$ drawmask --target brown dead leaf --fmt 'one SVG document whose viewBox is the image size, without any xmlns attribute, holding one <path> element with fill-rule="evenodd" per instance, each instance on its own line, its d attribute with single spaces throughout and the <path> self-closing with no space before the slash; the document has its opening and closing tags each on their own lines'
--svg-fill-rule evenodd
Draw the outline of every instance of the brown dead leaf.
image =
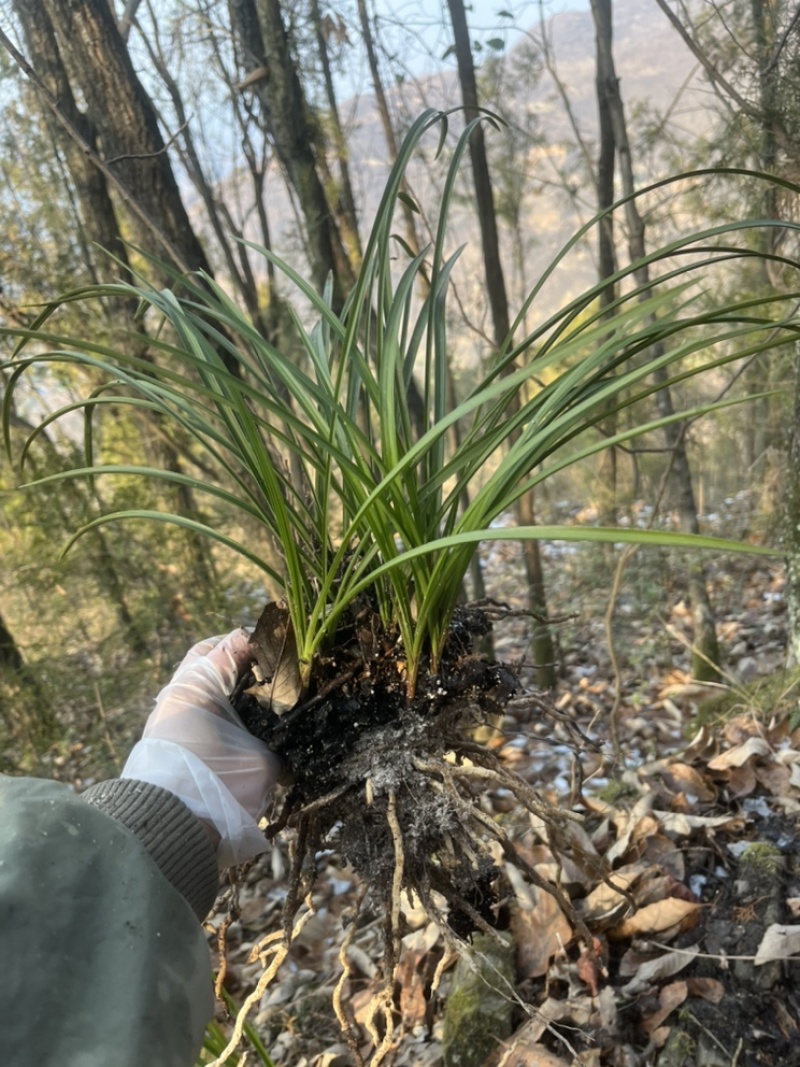
<svg viewBox="0 0 800 1067">
<path fill-rule="evenodd" d="M 750 795 L 755 789 L 758 783 L 753 765 L 747 763 L 740 767 L 733 767 L 721 773 L 720 777 L 725 780 L 730 794 L 736 798 L 742 798 Z"/>
<path fill-rule="evenodd" d="M 642 1027 L 648 1035 L 653 1034 L 673 1011 L 683 1003 L 688 994 L 687 982 L 683 981 L 676 981 L 662 988 L 659 995 L 659 1008 L 655 1013 L 642 1019 Z"/>
<path fill-rule="evenodd" d="M 689 996 L 701 998 L 715 1004 L 719 1004 L 725 995 L 725 987 L 719 980 L 708 977 L 701 977 L 699 978 L 690 978 L 686 980 Z"/>
<path fill-rule="evenodd" d="M 529 909 L 514 909 L 511 926 L 515 941 L 517 969 L 520 978 L 542 977 L 547 972 L 551 959 L 560 952 L 572 940 L 573 930 L 553 896 L 533 885 L 529 890 L 533 898 L 533 907 Z"/>
<path fill-rule="evenodd" d="M 278 714 L 288 711 L 299 701 L 302 691 L 297 651 L 288 610 L 275 602 L 268 602 L 259 618 L 250 640 L 250 644 L 262 677 L 256 696 L 264 701 Z"/>
<path fill-rule="evenodd" d="M 685 762 L 691 762 L 697 760 L 707 762 L 717 750 L 717 742 L 714 733 L 708 725 L 704 724 L 693 738 L 688 747 L 684 750 L 683 755 Z"/>
<path fill-rule="evenodd" d="M 690 804 L 694 798 L 702 803 L 712 803 L 716 798 L 716 791 L 701 773 L 686 763 L 677 762 L 668 765 L 662 772 L 662 778 L 673 793 L 685 795 Z"/>
<path fill-rule="evenodd" d="M 719 754 L 708 762 L 708 768 L 712 770 L 725 770 L 731 767 L 740 767 L 756 757 L 773 757 L 773 751 L 769 744 L 761 736 L 750 736 L 741 743 Z"/>
<path fill-rule="evenodd" d="M 608 932 L 610 939 L 622 939 L 642 934 L 666 933 L 674 928 L 681 932 L 694 926 L 698 920 L 701 905 L 694 902 L 682 900 L 676 897 L 671 897 L 644 907 Z"/>
<path fill-rule="evenodd" d="M 626 866 L 614 871 L 587 896 L 580 909 L 582 917 L 594 927 L 599 928 L 614 924 L 629 906 L 627 897 L 620 890 L 630 893 L 631 889 L 647 870 L 644 864 L 639 863 Z"/>
<path fill-rule="evenodd" d="M 755 775 L 762 786 L 773 796 L 785 796 L 791 792 L 791 773 L 789 768 L 771 759 L 771 761 L 755 766 Z"/>
</svg>

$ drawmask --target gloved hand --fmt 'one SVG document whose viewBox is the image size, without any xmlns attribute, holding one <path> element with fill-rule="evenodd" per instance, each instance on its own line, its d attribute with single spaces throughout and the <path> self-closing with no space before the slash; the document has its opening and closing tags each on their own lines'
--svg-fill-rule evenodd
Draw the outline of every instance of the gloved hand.
<svg viewBox="0 0 800 1067">
<path fill-rule="evenodd" d="M 142 740 L 135 745 L 120 776 L 159 785 L 178 796 L 197 817 L 214 826 L 220 835 L 217 857 L 220 869 L 244 862 L 267 849 L 266 840 L 256 824 L 266 809 L 268 796 L 280 773 L 280 762 L 267 746 L 245 729 L 228 699 L 236 684 L 238 675 L 252 660 L 246 632 L 239 628 L 226 636 L 207 639 L 193 646 L 179 666 L 170 683 L 160 692 L 145 727 Z"/>
</svg>

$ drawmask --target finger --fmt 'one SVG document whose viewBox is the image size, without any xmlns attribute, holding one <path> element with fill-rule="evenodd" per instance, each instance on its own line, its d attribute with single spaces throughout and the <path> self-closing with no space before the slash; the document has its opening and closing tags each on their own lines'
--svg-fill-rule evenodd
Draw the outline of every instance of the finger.
<svg viewBox="0 0 800 1067">
<path fill-rule="evenodd" d="M 238 628 L 225 636 L 214 645 L 205 656 L 206 661 L 217 670 L 222 680 L 226 694 L 230 694 L 234 688 L 240 674 L 250 666 L 254 658 L 249 641 L 249 634 L 242 628 Z"/>
<path fill-rule="evenodd" d="M 185 655 L 178 666 L 175 673 L 179 672 L 183 668 L 208 655 L 218 644 L 224 640 L 227 635 L 218 635 L 210 637 L 204 638 L 191 647 Z"/>
</svg>

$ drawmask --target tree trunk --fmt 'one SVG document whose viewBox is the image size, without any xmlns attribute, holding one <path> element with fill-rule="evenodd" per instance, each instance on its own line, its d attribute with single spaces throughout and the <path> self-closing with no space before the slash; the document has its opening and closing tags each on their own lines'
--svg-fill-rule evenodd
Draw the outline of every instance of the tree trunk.
<svg viewBox="0 0 800 1067">
<path fill-rule="evenodd" d="M 103 146 L 103 162 L 142 212 L 130 212 L 136 243 L 143 248 L 153 248 L 153 233 L 163 234 L 172 250 L 175 263 L 182 271 L 211 270 L 204 251 L 192 228 L 180 195 L 152 102 L 138 77 L 109 5 L 105 0 L 44 0 L 70 82 L 78 87 L 84 101 L 87 119 Z M 17 0 L 18 6 L 23 7 L 28 0 Z"/>
<path fill-rule="evenodd" d="M 274 142 L 275 150 L 299 204 L 304 219 L 306 252 L 315 286 L 321 292 L 332 274 L 334 310 L 340 311 L 354 280 L 353 272 L 327 201 L 324 188 L 317 171 L 313 148 L 314 140 L 308 118 L 308 111 L 296 66 L 292 54 L 279 0 L 228 0 L 232 31 L 239 50 L 239 60 L 246 74 L 252 78 L 267 128 Z"/>
<path fill-rule="evenodd" d="M 480 225 L 485 277 L 493 323 L 493 337 L 498 349 L 505 343 L 510 332 L 509 310 L 501 260 L 496 216 L 482 124 L 478 123 L 472 131 L 469 146 L 475 188 L 476 208 Z M 546 596 L 538 541 L 527 541 L 524 550 L 529 607 L 542 620 L 536 624 L 533 649 L 538 683 L 544 687 L 554 687 L 557 681 L 554 646 L 546 618 Z M 454 42 L 466 122 L 470 122 L 480 114 L 477 85 L 465 9 L 462 0 L 448 0 L 454 36 Z M 516 502 L 516 521 L 521 526 L 534 515 L 535 507 L 532 490 L 528 500 Z"/>
<path fill-rule="evenodd" d="M 591 0 L 593 14 L 598 31 L 597 40 L 604 53 L 603 66 L 607 80 L 605 91 L 609 104 L 624 196 L 629 198 L 625 206 L 630 259 L 632 263 L 642 260 L 646 254 L 645 223 L 632 196 L 635 191 L 630 145 L 628 139 L 624 108 L 615 71 L 610 36 L 599 31 L 603 20 L 610 15 L 610 0 Z M 712 607 L 707 589 L 703 564 L 698 556 L 690 560 L 688 576 L 694 634 L 692 657 L 692 673 L 695 678 L 705 681 L 718 681 L 720 657 Z M 672 453 L 670 480 L 677 507 L 681 529 L 693 533 L 700 531 L 685 440 L 685 428 L 679 424 L 670 424 L 664 428 L 666 442 Z M 674 413 L 671 395 L 666 383 L 668 375 L 663 368 L 655 371 L 654 378 L 661 387 L 656 396 L 660 416 L 667 417 Z M 641 300 L 648 299 L 652 293 L 648 265 L 643 263 L 634 270 L 634 277 L 641 290 Z M 660 344 L 650 350 L 651 357 L 656 360 L 665 351 Z M 603 10 L 608 3 L 608 12 Z"/>
<path fill-rule="evenodd" d="M 609 87 L 613 79 L 613 70 L 608 69 L 608 58 L 612 53 L 612 23 L 611 0 L 598 0 L 595 5 L 596 53 L 596 90 L 598 110 L 599 149 L 597 167 L 597 204 L 599 213 L 609 208 L 614 204 L 616 147 L 609 92 Z M 605 526 L 614 526 L 617 520 L 617 450 L 613 447 L 605 450 L 601 455 L 596 494 L 599 523 Z M 614 235 L 613 214 L 608 214 L 601 220 L 598 230 L 598 277 L 601 282 L 614 274 L 617 268 Z M 616 416 L 609 412 L 600 425 L 601 432 L 610 439 L 617 431 Z M 607 285 L 599 295 L 600 310 L 610 307 L 616 296 L 615 286 Z M 607 561 L 611 564 L 615 549 L 611 544 L 604 546 Z M 614 405 L 609 401 L 608 409 Z"/>
<path fill-rule="evenodd" d="M 86 236 L 84 243 L 90 273 L 96 278 L 97 274 L 93 261 L 92 245 L 105 250 L 126 266 L 128 262 L 127 249 L 122 240 L 114 207 L 106 178 L 88 158 L 78 145 L 53 118 L 44 101 L 41 109 L 66 160 L 80 211 L 80 222 Z M 43 0 L 14 0 L 14 8 L 21 25 L 31 62 L 52 96 L 56 98 L 64 115 L 92 148 L 98 149 L 96 128 L 89 117 L 78 108 L 64 64 L 55 31 Z"/>
<path fill-rule="evenodd" d="M 362 253 L 355 202 L 350 176 L 347 144 L 339 114 L 327 43 L 326 26 L 331 26 L 331 16 L 324 23 L 318 0 L 311 0 L 310 13 L 314 28 L 322 69 L 334 146 L 336 151 L 339 173 L 338 207 L 337 214 L 344 238 L 348 246 L 351 261 L 359 265 Z"/>
<path fill-rule="evenodd" d="M 789 621 L 789 644 L 795 665 L 800 663 L 800 472 L 800 405 L 800 344 L 795 349 L 794 372 L 794 398 L 793 416 L 788 444 L 786 488 L 784 496 L 784 539 L 787 575 L 786 592 Z"/>
</svg>

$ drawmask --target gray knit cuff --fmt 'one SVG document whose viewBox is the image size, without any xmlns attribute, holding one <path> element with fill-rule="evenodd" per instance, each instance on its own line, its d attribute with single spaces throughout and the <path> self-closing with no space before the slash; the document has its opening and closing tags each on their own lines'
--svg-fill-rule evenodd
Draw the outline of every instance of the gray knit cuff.
<svg viewBox="0 0 800 1067">
<path fill-rule="evenodd" d="M 138 838 L 166 878 L 185 898 L 201 921 L 206 917 L 216 899 L 219 877 L 215 850 L 206 831 L 200 822 L 179 798 L 162 787 L 132 779 L 114 779 L 89 787 L 81 798 L 122 824 Z"/>
</svg>

